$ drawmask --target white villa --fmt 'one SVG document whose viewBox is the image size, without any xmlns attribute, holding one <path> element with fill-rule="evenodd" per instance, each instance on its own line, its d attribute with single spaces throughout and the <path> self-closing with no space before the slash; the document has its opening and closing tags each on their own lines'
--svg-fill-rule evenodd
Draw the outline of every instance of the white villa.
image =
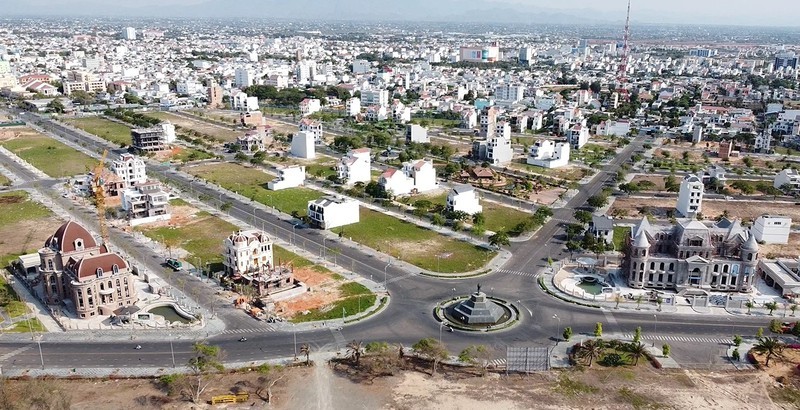
<svg viewBox="0 0 800 410">
<path fill-rule="evenodd" d="M 433 161 L 428 159 L 416 161 L 403 163 L 402 169 L 390 169 L 384 172 L 379 178 L 378 183 L 382 185 L 387 192 L 391 192 L 394 195 L 407 195 L 413 193 L 419 193 L 426 192 L 437 189 L 439 186 L 436 176 L 436 171 L 433 165 Z"/>
<path fill-rule="evenodd" d="M 132 154 L 125 153 L 120 156 L 120 158 L 112 163 L 112 168 L 114 172 L 123 182 L 125 187 L 130 187 L 134 185 L 145 183 L 147 181 L 146 168 L 144 160 Z"/>
<path fill-rule="evenodd" d="M 278 168 L 278 178 L 268 182 L 268 190 L 279 190 L 296 187 L 303 185 L 306 177 L 306 170 L 305 166 L 297 165 L 281 167 Z"/>
<path fill-rule="evenodd" d="M 368 148 L 360 148 L 348 152 L 341 160 L 337 166 L 337 171 L 338 177 L 344 185 L 352 185 L 358 182 L 369 183 L 371 179 L 371 150 Z"/>
<path fill-rule="evenodd" d="M 300 122 L 298 126 L 300 132 L 311 132 L 314 136 L 315 143 L 321 143 L 323 139 L 323 135 L 322 122 L 306 118 L 303 118 Z"/>
<path fill-rule="evenodd" d="M 273 265 L 273 241 L 265 232 L 253 229 L 233 233 L 223 241 L 224 249 L 223 258 L 223 262 L 225 273 L 232 276 L 260 272 L 272 269 Z"/>
<path fill-rule="evenodd" d="M 530 149 L 529 155 L 527 159 L 527 164 L 547 168 L 556 168 L 565 166 L 569 163 L 570 153 L 570 148 L 569 144 L 562 142 L 556 143 L 549 140 L 542 140 L 537 142 Z"/>
<path fill-rule="evenodd" d="M 308 116 L 317 112 L 321 111 L 321 103 L 319 99 L 311 99 L 307 98 L 300 102 L 299 106 L 300 112 L 303 117 Z"/>
<path fill-rule="evenodd" d="M 308 202 L 308 216 L 313 226 L 323 229 L 330 229 L 359 222 L 360 218 L 358 201 L 351 198 L 340 198 L 327 196 L 322 198 Z"/>
<path fill-rule="evenodd" d="M 467 184 L 461 184 L 453 187 L 448 194 L 447 198 L 446 209 L 453 212 L 462 211 L 471 215 L 482 212 L 482 208 L 475 188 Z"/>
<path fill-rule="evenodd" d="M 295 134 L 292 139 L 290 154 L 296 157 L 306 159 L 313 159 L 316 157 L 315 150 L 315 137 L 313 133 L 302 131 Z"/>
</svg>

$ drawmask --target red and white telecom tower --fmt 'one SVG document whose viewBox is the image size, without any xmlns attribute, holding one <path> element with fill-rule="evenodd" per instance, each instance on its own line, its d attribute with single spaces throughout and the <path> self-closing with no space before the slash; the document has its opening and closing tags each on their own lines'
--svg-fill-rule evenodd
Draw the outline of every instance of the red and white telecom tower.
<svg viewBox="0 0 800 410">
<path fill-rule="evenodd" d="M 619 85 L 619 93 L 624 99 L 628 99 L 627 79 L 627 75 L 629 52 L 630 48 L 629 44 L 630 32 L 630 12 L 631 0 L 628 0 L 626 20 L 623 37 L 623 50 L 618 71 L 617 81 Z"/>
</svg>

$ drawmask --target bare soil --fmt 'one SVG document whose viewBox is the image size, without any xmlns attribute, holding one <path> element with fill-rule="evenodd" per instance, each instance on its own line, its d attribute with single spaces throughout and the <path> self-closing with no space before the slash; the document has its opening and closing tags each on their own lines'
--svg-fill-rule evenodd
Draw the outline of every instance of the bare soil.
<svg viewBox="0 0 800 410">
<path fill-rule="evenodd" d="M 787 202 L 754 201 L 750 202 L 744 201 L 704 200 L 702 204 L 702 214 L 707 218 L 715 218 L 727 210 L 732 217 L 740 218 L 745 221 L 753 221 L 759 216 L 765 214 L 790 216 L 793 220 L 800 220 L 800 207 Z M 667 199 L 618 197 L 614 202 L 609 213 L 616 209 L 622 209 L 627 210 L 629 216 L 634 218 L 642 215 L 639 211 L 644 208 L 648 208 L 652 215 L 659 219 L 666 219 L 667 211 L 675 208 L 676 199 L 672 198 Z"/>
<path fill-rule="evenodd" d="M 774 382 L 769 374 L 761 371 L 713 372 L 687 370 L 667 371 L 644 367 L 630 368 L 603 368 L 598 366 L 582 370 L 555 371 L 528 375 L 508 375 L 493 373 L 482 376 L 476 370 L 441 365 L 435 375 L 431 377 L 429 362 L 408 358 L 399 368 L 374 367 L 366 357 L 358 367 L 346 364 L 331 365 L 321 362 L 311 367 L 294 367 L 278 371 L 285 376 L 273 387 L 273 402 L 269 405 L 254 394 L 260 375 L 256 371 L 220 375 L 202 398 L 207 401 L 214 395 L 241 391 L 250 393 L 250 401 L 223 408 L 330 409 L 376 408 L 391 409 L 614 409 L 767 409 L 796 408 L 793 403 L 773 402 L 768 393 L 773 391 Z M 90 410 L 115 408 L 124 409 L 193 409 L 213 408 L 208 404 L 193 404 L 176 395 L 170 396 L 153 380 L 107 380 L 51 380 L 46 382 L 54 394 L 70 394 L 72 407 Z M 29 381 L 9 381 L 7 387 L 12 393 L 21 391 Z"/>
</svg>

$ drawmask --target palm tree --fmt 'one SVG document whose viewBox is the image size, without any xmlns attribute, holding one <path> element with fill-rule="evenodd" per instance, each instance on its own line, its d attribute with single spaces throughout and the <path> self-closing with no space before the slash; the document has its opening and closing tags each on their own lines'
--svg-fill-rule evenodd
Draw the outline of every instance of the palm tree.
<svg viewBox="0 0 800 410">
<path fill-rule="evenodd" d="M 642 357 L 646 356 L 647 352 L 646 346 L 639 342 L 631 343 L 626 346 L 627 351 L 634 360 L 634 366 L 638 364 L 638 360 Z"/>
<path fill-rule="evenodd" d="M 756 306 L 755 305 L 752 301 L 748 301 L 745 303 L 745 307 L 747 307 L 747 313 L 748 315 L 751 314 L 751 309 Z"/>
<path fill-rule="evenodd" d="M 753 347 L 753 351 L 754 351 L 760 354 L 766 355 L 765 366 L 769 366 L 769 362 L 772 357 L 779 358 L 783 357 L 783 352 L 784 344 L 775 338 L 762 338 L 764 337 L 758 339 L 758 343 Z"/>
<path fill-rule="evenodd" d="M 776 302 L 772 301 L 773 302 L 767 302 L 762 305 L 769 310 L 769 315 L 772 315 L 774 311 L 778 308 L 778 304 Z"/>
<path fill-rule="evenodd" d="M 310 353 L 310 346 L 306 343 L 305 343 L 301 345 L 300 350 L 301 355 L 305 355 L 306 357 L 306 365 L 307 367 L 310 363 L 310 357 L 309 359 Z"/>
<path fill-rule="evenodd" d="M 354 364 L 358 365 L 361 357 L 363 353 L 363 346 L 361 341 L 354 340 L 346 345 L 347 351 L 347 358 L 353 360 Z"/>
<path fill-rule="evenodd" d="M 595 340 L 589 340 L 583 343 L 583 344 L 579 349 L 576 355 L 582 359 L 587 360 L 589 368 L 591 367 L 594 360 L 599 358 L 603 353 L 604 349 L 604 345 L 601 339 Z"/>
</svg>

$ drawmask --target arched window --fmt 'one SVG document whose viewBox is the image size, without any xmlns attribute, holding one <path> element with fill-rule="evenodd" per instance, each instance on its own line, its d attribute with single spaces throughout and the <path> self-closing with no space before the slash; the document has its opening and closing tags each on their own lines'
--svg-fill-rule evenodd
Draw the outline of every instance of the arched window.
<svg viewBox="0 0 800 410">
<path fill-rule="evenodd" d="M 659 270 L 663 271 L 665 266 L 664 262 L 661 262 L 659 266 Z"/>
<path fill-rule="evenodd" d="M 96 276 L 98 277 L 102 277 L 103 273 L 103 270 L 100 266 L 99 268 L 97 268 L 96 272 Z"/>
<path fill-rule="evenodd" d="M 117 264 L 113 264 L 115 265 L 112 265 L 112 272 L 115 274 L 119 273 L 119 266 Z"/>
<path fill-rule="evenodd" d="M 674 271 L 674 263 L 670 263 L 669 266 L 669 271 Z"/>
<path fill-rule="evenodd" d="M 79 238 L 74 241 L 74 245 L 77 251 L 82 251 L 83 249 L 83 240 Z"/>
<path fill-rule="evenodd" d="M 753 259 L 753 255 L 754 257 L 753 253 L 748 253 L 747 258 L 748 261 L 752 261 Z"/>
<path fill-rule="evenodd" d="M 101 291 L 105 290 L 104 285 L 105 284 L 101 282 L 99 285 L 100 291 Z"/>
<path fill-rule="evenodd" d="M 729 265 L 725 264 L 727 265 L 723 265 L 723 271 L 721 272 L 725 273 L 728 273 L 729 271 Z"/>
<path fill-rule="evenodd" d="M 654 270 L 655 268 L 655 262 L 650 262 L 650 270 Z"/>
<path fill-rule="evenodd" d="M 713 268 L 713 272 L 715 273 L 718 273 L 719 271 L 719 265 L 715 264 Z"/>
</svg>

